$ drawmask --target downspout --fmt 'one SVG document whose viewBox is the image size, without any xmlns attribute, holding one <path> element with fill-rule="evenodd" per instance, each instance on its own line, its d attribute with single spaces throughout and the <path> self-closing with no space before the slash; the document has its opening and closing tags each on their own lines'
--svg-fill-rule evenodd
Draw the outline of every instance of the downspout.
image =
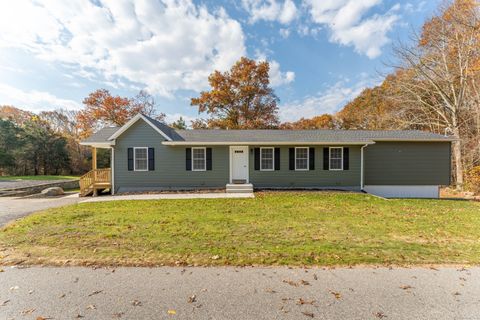
<svg viewBox="0 0 480 320">
<path fill-rule="evenodd" d="M 368 146 L 370 144 L 366 144 L 361 147 L 361 166 L 360 179 L 360 183 L 361 191 L 364 191 L 364 148 Z"/>
<path fill-rule="evenodd" d="M 114 177 L 115 177 L 114 173 L 115 163 L 114 148 L 112 145 L 111 150 L 111 189 L 111 195 L 114 195 L 115 193 L 115 187 L 114 183 L 115 179 Z"/>
</svg>

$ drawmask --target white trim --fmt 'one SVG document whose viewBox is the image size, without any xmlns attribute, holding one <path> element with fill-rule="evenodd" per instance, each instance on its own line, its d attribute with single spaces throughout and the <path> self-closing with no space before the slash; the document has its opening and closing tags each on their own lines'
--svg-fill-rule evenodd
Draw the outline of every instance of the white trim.
<svg viewBox="0 0 480 320">
<path fill-rule="evenodd" d="M 247 171 L 246 184 L 250 183 L 249 180 L 249 169 L 250 171 L 249 165 L 250 159 L 249 150 L 249 146 L 230 146 L 229 149 L 229 168 L 230 166 L 229 173 L 229 183 L 232 184 L 233 182 L 233 150 L 242 148 L 246 153 L 247 157 Z"/>
<path fill-rule="evenodd" d="M 115 145 L 115 141 L 112 141 L 110 142 L 101 143 L 97 142 L 80 142 L 79 144 L 83 146 L 88 146 L 105 149 L 111 148 L 110 147 Z"/>
<path fill-rule="evenodd" d="M 329 147 L 329 160 L 328 158 L 329 164 L 329 171 L 342 171 L 344 170 L 343 165 L 344 154 L 343 153 L 344 151 L 344 147 Z M 341 149 L 341 168 L 339 169 L 332 169 L 331 166 L 331 149 Z"/>
<path fill-rule="evenodd" d="M 409 139 L 397 138 L 399 139 L 391 138 L 379 138 L 371 139 L 375 141 L 389 142 L 387 141 L 398 142 L 452 142 L 460 140 L 460 139 L 453 137 L 445 137 L 445 138 L 425 139 Z"/>
<path fill-rule="evenodd" d="M 309 171 L 309 167 L 310 163 L 309 164 L 310 152 L 310 148 L 308 147 L 295 147 L 294 161 L 295 171 Z M 305 169 L 298 169 L 297 166 L 297 149 L 307 149 L 307 165 Z"/>
<path fill-rule="evenodd" d="M 329 145 L 336 146 L 340 144 L 339 142 L 324 142 L 320 141 L 314 142 L 307 142 L 303 141 L 295 142 L 285 142 L 287 141 L 275 142 L 270 141 L 264 142 L 256 142 L 252 141 L 232 142 L 227 141 L 219 142 L 210 142 L 206 141 L 202 142 L 186 141 L 163 141 L 162 143 L 163 145 L 180 146 L 185 145 L 189 146 L 194 145 L 199 145 L 203 146 L 208 145 L 219 145 L 236 146 L 253 145 L 262 146 L 281 145 L 297 145 L 301 146 L 322 145 Z M 375 144 L 375 141 L 363 142 L 343 142 L 342 140 L 341 145 L 356 145 Z"/>
<path fill-rule="evenodd" d="M 133 150 L 134 171 L 140 172 L 149 171 L 149 166 L 148 151 L 148 147 L 134 147 Z M 147 169 L 137 170 L 136 165 L 136 150 L 139 149 L 146 149 L 146 161 L 147 163 L 146 168 Z"/>
<path fill-rule="evenodd" d="M 117 138 L 122 134 L 135 123 L 140 119 L 144 120 L 147 124 L 148 124 L 156 131 L 169 141 L 173 140 L 156 126 L 149 121 L 146 117 L 139 113 L 130 120 L 118 130 L 111 136 L 107 139 L 109 140 L 113 140 Z"/>
<path fill-rule="evenodd" d="M 274 171 L 275 169 L 275 148 L 273 147 L 261 147 L 260 150 L 260 171 Z M 272 151 L 272 169 L 262 169 L 262 150 L 264 149 L 271 149 Z"/>
<path fill-rule="evenodd" d="M 192 150 L 191 163 L 192 171 L 200 171 L 198 172 L 206 171 L 206 162 L 207 160 L 206 147 L 192 147 L 191 150 Z M 194 150 L 196 149 L 198 150 L 203 149 L 204 153 L 204 169 L 195 169 L 194 166 Z"/>
<path fill-rule="evenodd" d="M 115 174 L 114 176 L 115 170 L 114 172 L 115 162 L 115 151 L 113 145 L 111 148 L 111 189 L 111 195 L 114 195 L 115 193 L 114 182 L 115 180 L 114 181 Z"/>
</svg>

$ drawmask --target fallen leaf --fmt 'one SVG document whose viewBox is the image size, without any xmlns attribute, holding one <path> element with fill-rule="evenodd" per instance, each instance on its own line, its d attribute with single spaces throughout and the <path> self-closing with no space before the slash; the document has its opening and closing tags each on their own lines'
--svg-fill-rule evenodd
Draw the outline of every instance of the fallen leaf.
<svg viewBox="0 0 480 320">
<path fill-rule="evenodd" d="M 316 300 L 304 300 L 303 298 L 299 298 L 296 303 L 298 305 L 302 305 L 306 304 L 313 305 L 315 301 Z"/>
<path fill-rule="evenodd" d="M 12 286 L 14 287 L 10 287 L 10 289 L 11 291 L 16 290 L 20 289 L 19 288 L 19 286 Z"/>
<path fill-rule="evenodd" d="M 457 296 L 462 294 L 460 292 L 456 292 L 452 294 L 455 295 Z"/>
<path fill-rule="evenodd" d="M 403 285 L 398 288 L 400 288 L 404 290 L 412 289 L 415 288 L 409 285 Z"/>
<path fill-rule="evenodd" d="M 0 268 L 0 273 L 3 272 L 4 272 L 4 270 Z"/>
<path fill-rule="evenodd" d="M 9 304 L 10 300 L 7 300 L 3 301 L 0 305 L 1 306 L 5 306 L 8 302 Z"/>
<path fill-rule="evenodd" d="M 31 290 L 27 293 L 29 294 L 33 294 L 34 292 L 34 290 Z"/>
<path fill-rule="evenodd" d="M 316 274 L 313 275 L 314 280 L 318 280 L 318 278 Z"/>
<path fill-rule="evenodd" d="M 84 316 L 79 314 L 77 314 L 76 317 L 77 319 L 82 318 L 84 318 Z"/>
<path fill-rule="evenodd" d="M 33 313 L 36 309 L 34 308 L 30 309 L 28 309 L 21 312 L 24 316 L 25 315 Z"/>
<path fill-rule="evenodd" d="M 100 293 L 104 291 L 102 290 L 99 290 L 95 291 L 88 295 L 88 296 L 92 296 Z"/>
<path fill-rule="evenodd" d="M 174 310 L 168 310 L 167 313 L 171 315 L 175 315 L 176 313 L 176 311 Z"/>
<path fill-rule="evenodd" d="M 36 319 L 37 320 L 46 320 L 51 319 L 53 318 L 47 317 L 38 316 Z"/>
<path fill-rule="evenodd" d="M 313 318 L 314 318 L 314 314 L 310 312 L 303 312 L 301 313 L 308 317 Z"/>
<path fill-rule="evenodd" d="M 92 304 L 90 305 L 89 305 L 85 308 L 89 309 L 94 310 L 96 309 L 96 306 Z"/>
<path fill-rule="evenodd" d="M 291 280 L 283 280 L 283 282 L 288 284 L 292 286 L 298 287 L 299 284 Z"/>
<path fill-rule="evenodd" d="M 266 291 L 264 292 L 272 293 L 276 293 L 276 291 L 270 288 L 268 288 L 264 290 Z"/>
<path fill-rule="evenodd" d="M 310 285 L 310 283 L 308 281 L 302 280 L 299 282 L 303 285 Z"/>
<path fill-rule="evenodd" d="M 333 296 L 334 294 L 334 296 L 337 300 L 341 298 L 341 294 L 339 292 L 331 291 L 330 292 Z"/>
<path fill-rule="evenodd" d="M 64 293 L 63 294 L 59 296 L 59 298 L 63 298 L 67 295 Z"/>
<path fill-rule="evenodd" d="M 377 312 L 373 315 L 380 319 L 382 319 L 386 317 L 388 317 L 382 312 Z"/>
<path fill-rule="evenodd" d="M 133 306 L 141 306 L 142 304 L 142 302 L 138 300 L 133 300 L 132 303 Z"/>
<path fill-rule="evenodd" d="M 188 298 L 188 303 L 192 303 L 196 301 L 196 295 L 193 295 Z"/>
<path fill-rule="evenodd" d="M 221 257 L 219 255 L 215 255 L 210 258 L 213 260 L 217 260 Z"/>
<path fill-rule="evenodd" d="M 117 312 L 119 313 L 114 313 L 112 316 L 116 318 L 121 318 L 123 316 L 124 312 Z"/>
</svg>

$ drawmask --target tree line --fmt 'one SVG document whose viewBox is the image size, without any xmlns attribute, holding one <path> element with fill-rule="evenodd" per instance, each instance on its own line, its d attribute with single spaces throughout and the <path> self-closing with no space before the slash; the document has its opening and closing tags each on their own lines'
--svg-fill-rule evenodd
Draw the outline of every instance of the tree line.
<svg viewBox="0 0 480 320">
<path fill-rule="evenodd" d="M 394 48 L 395 57 L 390 66 L 393 71 L 380 85 L 365 90 L 335 114 L 322 114 L 309 119 L 303 117 L 299 121 L 280 123 L 278 115 L 278 99 L 270 85 L 268 62 L 254 60 L 243 57 L 226 72 L 214 71 L 208 78 L 210 89 L 191 99 L 191 106 L 198 108 L 199 114 L 206 115 L 191 122 L 190 127 L 196 129 L 414 129 L 452 135 L 458 139 L 453 145 L 453 177 L 456 184 L 461 189 L 466 182 L 468 188 L 480 187 L 480 91 L 478 85 L 480 78 L 480 8 L 477 0 L 455 0 L 441 5 L 437 13 L 424 24 L 420 32 L 412 34 L 410 42 L 397 44 Z M 42 112 L 37 115 L 11 107 L 0 108 L 0 173 L 17 174 L 64 173 L 77 174 L 86 172 L 89 168 L 90 150 L 79 145 L 79 141 L 102 127 L 110 125 L 121 126 L 139 111 L 163 121 L 166 115 L 157 112 L 158 108 L 153 97 L 143 90 L 131 98 L 112 95 L 108 90 L 98 89 L 83 100 L 84 109 L 76 112 L 63 110 Z M 186 129 L 188 125 L 183 118 L 169 124 L 178 129 Z M 99 154 L 99 161 L 108 165 L 108 154 Z"/>
</svg>

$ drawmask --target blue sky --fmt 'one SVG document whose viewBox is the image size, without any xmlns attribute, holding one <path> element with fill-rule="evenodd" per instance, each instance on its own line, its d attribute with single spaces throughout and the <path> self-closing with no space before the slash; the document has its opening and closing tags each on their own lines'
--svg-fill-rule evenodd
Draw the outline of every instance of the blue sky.
<svg viewBox="0 0 480 320">
<path fill-rule="evenodd" d="M 377 84 L 388 70 L 384 63 L 391 60 L 391 45 L 399 40 L 407 40 L 409 32 L 419 28 L 433 13 L 440 1 L 350 0 L 245 0 L 233 1 L 147 0 L 37 1 L 20 0 L 0 2 L 0 105 L 13 105 L 36 112 L 57 108 L 78 109 L 82 107 L 81 100 L 97 88 L 105 88 L 118 95 L 133 96 L 142 88 L 156 96 L 160 111 L 167 114 L 167 122 L 183 116 L 188 120 L 198 117 L 197 110 L 189 104 L 190 98 L 208 88 L 207 76 L 215 69 L 226 70 L 242 55 L 259 60 L 268 60 L 271 65 L 271 83 L 280 99 L 279 112 L 282 121 L 291 121 L 324 113 L 333 113 L 358 94 L 363 88 Z"/>
</svg>

